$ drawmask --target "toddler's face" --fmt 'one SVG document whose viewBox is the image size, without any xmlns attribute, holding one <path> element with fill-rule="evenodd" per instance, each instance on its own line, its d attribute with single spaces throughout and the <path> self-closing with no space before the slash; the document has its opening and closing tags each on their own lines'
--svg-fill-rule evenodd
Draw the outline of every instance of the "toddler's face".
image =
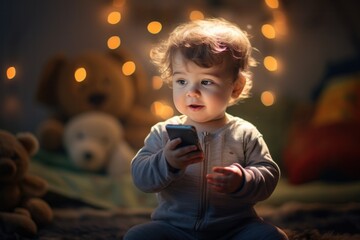
<svg viewBox="0 0 360 240">
<path fill-rule="evenodd" d="M 184 58 L 180 52 L 177 52 L 174 57 L 172 63 L 173 73 L 172 80 L 174 104 L 179 112 L 189 117 L 193 121 L 199 123 L 203 123 L 220 119 L 224 117 L 226 109 L 231 98 L 236 98 L 241 92 L 241 89 L 239 93 L 239 80 L 234 81 L 231 72 L 225 67 L 227 66 L 226 61 L 219 65 L 208 68 L 203 68 Z"/>
</svg>

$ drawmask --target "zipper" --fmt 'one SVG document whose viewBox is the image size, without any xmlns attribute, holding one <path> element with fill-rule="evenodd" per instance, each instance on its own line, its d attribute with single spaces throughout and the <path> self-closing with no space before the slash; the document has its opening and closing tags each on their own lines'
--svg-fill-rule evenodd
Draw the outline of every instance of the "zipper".
<svg viewBox="0 0 360 240">
<path fill-rule="evenodd" d="M 198 216 L 197 220 L 195 224 L 195 230 L 199 230 L 204 220 L 205 212 L 207 205 L 207 183 L 206 176 L 208 169 L 208 160 L 207 162 L 208 157 L 208 153 L 209 149 L 208 144 L 208 139 L 209 133 L 207 132 L 203 132 L 202 140 L 203 144 L 204 160 L 202 165 L 201 174 L 201 186 L 200 184 L 201 197 L 199 205 Z"/>
</svg>

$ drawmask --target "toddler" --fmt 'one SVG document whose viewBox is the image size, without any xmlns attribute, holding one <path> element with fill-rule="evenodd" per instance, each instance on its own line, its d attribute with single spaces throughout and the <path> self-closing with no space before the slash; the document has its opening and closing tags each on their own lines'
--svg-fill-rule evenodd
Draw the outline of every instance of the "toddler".
<svg viewBox="0 0 360 240">
<path fill-rule="evenodd" d="M 251 88 L 251 74 L 249 67 L 256 65 L 251 55 L 252 48 L 246 33 L 234 24 L 223 19 L 215 18 L 188 22 L 177 27 L 170 35 L 168 39 L 152 49 L 151 59 L 158 66 L 163 79 L 171 85 L 175 107 L 181 114 L 153 126 L 141 149 L 134 158 L 131 165 L 132 174 L 135 185 L 144 192 L 157 194 L 158 206 L 151 215 L 152 221 L 132 227 L 125 235 L 125 240 L 152 239 L 156 240 L 219 239 L 257 239 L 287 239 L 286 235 L 281 229 L 262 220 L 255 212 L 254 205 L 259 201 L 267 199 L 273 192 L 280 176 L 279 168 L 272 158 L 260 132 L 249 122 L 226 112 L 227 107 L 248 96 Z M 181 141 L 181 137 L 170 140 L 166 131 L 166 124 L 193 125 L 197 130 L 201 145 L 201 149 L 194 145 L 177 148 Z"/>
</svg>

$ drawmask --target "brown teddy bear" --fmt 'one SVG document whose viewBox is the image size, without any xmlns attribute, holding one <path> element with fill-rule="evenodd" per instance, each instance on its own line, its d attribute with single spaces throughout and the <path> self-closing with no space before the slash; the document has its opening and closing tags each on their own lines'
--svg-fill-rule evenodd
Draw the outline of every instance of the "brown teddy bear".
<svg viewBox="0 0 360 240">
<path fill-rule="evenodd" d="M 38 176 L 30 175 L 28 172 L 30 157 L 37 152 L 39 144 L 34 135 L 30 133 L 21 133 L 16 136 L 4 130 L 0 130 L 0 230 L 4 232 L 17 233 L 22 235 L 31 236 L 35 235 L 39 227 L 51 222 L 53 218 L 53 213 L 51 208 L 41 197 L 47 192 L 47 182 Z"/>
<path fill-rule="evenodd" d="M 124 52 L 94 53 L 89 52 L 70 59 L 60 56 L 55 57 L 49 61 L 44 70 L 37 89 L 36 97 L 38 101 L 54 111 L 54 115 L 50 117 L 40 124 L 38 132 L 38 137 L 41 147 L 48 150 L 57 150 L 63 147 L 62 143 L 64 126 L 68 120 L 81 113 L 89 111 L 101 111 L 116 117 L 124 127 L 126 140 L 132 147 L 137 148 L 141 147 L 144 139 L 148 133 L 152 125 L 159 120 L 150 112 L 149 99 L 146 99 L 148 89 L 147 88 L 148 83 L 139 65 L 137 65 L 134 73 L 128 76 L 124 75 L 122 71 L 122 67 L 125 62 L 131 60 Z M 79 82 L 75 80 L 74 73 L 79 68 L 83 68 L 86 72 L 83 81 Z"/>
</svg>

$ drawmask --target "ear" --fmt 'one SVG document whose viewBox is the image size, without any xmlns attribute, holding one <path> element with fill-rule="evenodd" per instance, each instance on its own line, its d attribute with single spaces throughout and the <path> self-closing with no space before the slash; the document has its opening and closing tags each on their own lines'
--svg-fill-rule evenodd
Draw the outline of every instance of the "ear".
<svg viewBox="0 0 360 240">
<path fill-rule="evenodd" d="M 36 96 L 36 100 L 45 105 L 49 107 L 56 107 L 57 105 L 57 95 L 56 93 L 59 79 L 59 75 L 64 66 L 66 62 L 65 56 L 59 55 L 50 60 L 44 67 L 44 69 L 40 78 L 39 84 L 37 88 Z"/>
<path fill-rule="evenodd" d="M 18 140 L 24 147 L 26 149 L 30 156 L 33 156 L 39 149 L 39 143 L 35 136 L 32 133 L 28 132 L 24 132 L 22 133 L 18 133 L 16 136 Z"/>
<path fill-rule="evenodd" d="M 145 74 L 145 70 L 142 68 L 142 64 L 137 64 L 136 67 L 136 71 L 129 77 L 133 79 L 132 83 L 134 84 L 134 88 L 136 91 L 136 95 L 137 93 L 140 97 L 142 94 L 146 94 L 148 88 L 147 83 L 149 81 L 146 81 L 147 77 Z M 134 57 L 130 55 L 131 54 L 123 49 L 122 50 L 112 51 L 108 52 L 110 57 L 117 63 L 123 65 L 127 60 L 134 59 Z M 136 62 L 141 63 L 136 59 L 135 58 Z"/>
<path fill-rule="evenodd" d="M 233 99 L 237 99 L 239 97 L 243 90 L 245 85 L 246 81 L 245 77 L 239 72 L 237 79 L 234 82 L 234 88 L 231 96 Z"/>
</svg>

